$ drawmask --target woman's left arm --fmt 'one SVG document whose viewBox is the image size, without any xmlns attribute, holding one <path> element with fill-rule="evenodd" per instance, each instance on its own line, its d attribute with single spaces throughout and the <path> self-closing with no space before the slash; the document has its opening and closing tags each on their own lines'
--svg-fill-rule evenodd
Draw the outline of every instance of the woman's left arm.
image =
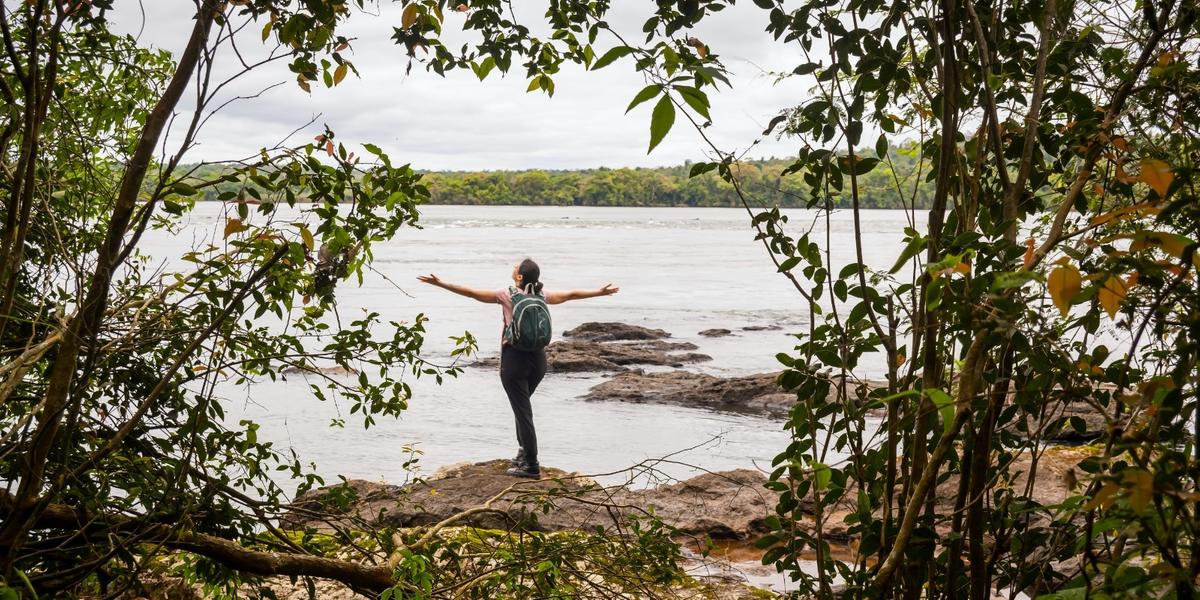
<svg viewBox="0 0 1200 600">
<path fill-rule="evenodd" d="M 598 289 L 590 290 L 575 290 L 567 291 L 549 292 L 546 297 L 547 304 L 559 304 L 571 300 L 577 300 L 616 294 L 620 288 L 614 286 L 610 283 Z"/>
</svg>

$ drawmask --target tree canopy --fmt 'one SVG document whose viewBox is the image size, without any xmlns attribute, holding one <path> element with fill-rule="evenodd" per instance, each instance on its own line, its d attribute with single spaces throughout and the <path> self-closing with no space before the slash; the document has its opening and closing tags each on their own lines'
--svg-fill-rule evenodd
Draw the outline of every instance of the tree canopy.
<svg viewBox="0 0 1200 600">
<path fill-rule="evenodd" d="M 1197 280 L 1200 35 L 1195 2 L 936 0 L 756 0 L 765 33 L 798 58 L 790 77 L 806 78 L 812 93 L 779 111 L 767 133 L 794 138 L 798 157 L 783 167 L 740 161 L 734 149 L 706 148 L 716 158 L 688 166 L 689 180 L 641 178 L 637 171 L 593 172 L 575 197 L 649 202 L 697 183 L 733 191 L 765 251 L 813 318 L 792 352 L 780 354 L 781 384 L 797 394 L 787 425 L 793 438 L 775 460 L 769 488 L 779 496 L 762 559 L 792 577 L 806 596 L 850 597 L 987 597 L 995 591 L 1053 597 L 1195 597 L 1200 564 L 1200 477 Z M 595 592 L 593 577 L 567 568 L 587 560 L 621 573 L 604 591 L 653 594 L 678 576 L 678 548 L 654 521 L 624 537 L 582 531 L 587 543 L 530 535 L 498 544 L 504 568 L 458 569 L 476 548 L 414 531 L 337 531 L 340 554 L 276 527 L 288 496 L 267 474 L 278 469 L 304 488 L 322 483 L 302 462 L 258 438 L 255 422 L 225 423 L 217 379 L 273 378 L 283 369 L 335 364 L 362 373 L 355 383 L 325 379 L 312 392 L 349 403 L 364 425 L 406 409 L 412 377 L 455 374 L 422 358 L 423 318 L 383 324 L 375 314 L 339 321 L 335 291 L 371 267 L 372 246 L 413 224 L 439 178 L 447 196 L 505 197 L 484 180 L 454 191 L 455 176 L 416 173 L 370 144 L 350 145 L 330 130 L 297 147 L 272 147 L 209 172 L 182 166 L 220 87 L 211 70 L 238 31 L 252 31 L 278 51 L 245 69 L 287 67 L 299 87 L 335 86 L 355 71 L 340 26 L 365 0 L 197 0 L 190 36 L 171 57 L 109 32 L 105 14 L 112 1 L 27 1 L 1 7 L 0 195 L 4 217 L 0 240 L 0 441 L 0 579 L 2 596 L 117 596 L 136 586 L 149 565 L 163 566 L 225 596 L 266 574 L 329 578 L 384 598 L 566 596 Z M 715 120 L 708 96 L 729 83 L 719 52 L 691 33 L 701 20 L 718 19 L 732 0 L 657 1 L 639 33 L 613 30 L 607 0 L 546 3 L 546 37 L 514 19 L 505 0 L 404 0 L 393 38 L 413 67 L 525 75 L 531 92 L 552 94 L 562 68 L 632 68 L 646 77 L 628 107 L 649 109 L 648 150 L 676 129 Z M 890 270 L 871 270 L 860 259 L 835 266 L 823 242 L 829 223 L 791 224 L 774 204 L 802 203 L 823 212 L 847 205 L 855 216 L 886 181 L 911 216 L 904 250 Z M 220 240 L 188 250 L 177 269 L 153 271 L 138 248 L 149 227 L 171 228 L 210 189 L 229 206 Z M 1068 427 L 1088 433 L 1079 410 L 1103 422 L 1072 471 L 1069 497 L 1051 505 L 1033 498 L 1052 433 Z M 529 172 L 498 179 L 559 202 L 555 175 Z M 174 123 L 185 130 L 180 147 L 158 151 L 185 92 L 201 100 Z M 888 379 L 881 385 L 856 378 L 862 361 L 882 361 Z M 831 550 L 835 525 L 858 541 L 846 554 Z M 469 41 L 454 49 L 440 41 L 445 27 L 463 28 Z M 284 205 L 305 211 L 300 221 L 281 217 Z M 836 507 L 849 511 L 842 524 L 828 522 Z M 474 346 L 465 333 L 456 354 Z"/>
</svg>

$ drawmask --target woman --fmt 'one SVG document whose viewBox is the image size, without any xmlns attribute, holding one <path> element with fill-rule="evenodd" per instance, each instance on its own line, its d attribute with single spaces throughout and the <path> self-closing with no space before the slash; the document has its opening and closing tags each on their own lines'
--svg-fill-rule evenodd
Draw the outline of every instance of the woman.
<svg viewBox="0 0 1200 600">
<path fill-rule="evenodd" d="M 540 474 L 536 436 L 533 422 L 530 398 L 546 372 L 545 350 L 525 351 L 510 346 L 502 332 L 500 373 L 502 383 L 515 416 L 517 439 L 520 448 L 507 473 L 513 476 L 538 479 Z M 418 280 L 485 303 L 501 304 L 505 329 L 512 324 L 514 292 L 541 295 L 547 304 L 560 304 L 567 301 L 616 294 L 620 289 L 609 284 L 595 290 L 575 290 L 563 292 L 543 292 L 539 266 L 531 259 L 527 258 L 513 266 L 512 277 L 514 286 L 493 291 L 474 289 L 442 281 L 434 274 L 418 276 Z"/>
</svg>

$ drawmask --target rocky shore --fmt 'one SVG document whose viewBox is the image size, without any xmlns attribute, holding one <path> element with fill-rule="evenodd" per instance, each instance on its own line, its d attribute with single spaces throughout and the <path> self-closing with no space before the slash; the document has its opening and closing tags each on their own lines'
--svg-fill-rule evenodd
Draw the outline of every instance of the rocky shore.
<svg viewBox="0 0 1200 600">
<path fill-rule="evenodd" d="M 491 510 L 476 512 L 455 524 L 487 529 L 517 529 L 545 532 L 601 528 L 616 532 L 628 527 L 631 519 L 645 516 L 650 511 L 682 535 L 719 540 L 751 541 L 766 531 L 762 521 L 773 512 L 775 496 L 763 487 L 767 475 L 750 469 L 705 474 L 683 481 L 645 489 L 601 485 L 586 476 L 544 466 L 542 480 L 522 480 L 506 475 L 507 459 L 446 467 L 428 479 L 401 486 L 357 480 L 307 493 L 298 498 L 280 525 L 290 529 L 309 528 L 324 532 L 336 526 L 415 527 L 431 525 L 476 507 L 488 505 Z M 545 500 L 554 497 L 553 510 L 543 511 Z M 354 500 L 343 507 L 337 502 L 348 496 Z M 324 514 L 321 520 L 303 515 Z"/>
<path fill-rule="evenodd" d="M 464 513 L 468 514 L 454 525 L 484 529 L 553 532 L 599 529 L 620 535 L 634 520 L 652 513 L 675 531 L 686 551 L 700 540 L 725 544 L 728 558 L 714 571 L 709 561 L 704 573 L 762 570 L 774 571 L 758 563 L 762 553 L 750 545 L 767 531 L 766 519 L 773 514 L 778 496 L 766 488 L 767 474 L 749 468 L 708 474 L 644 489 L 601 485 L 585 476 L 544 467 L 542 481 L 519 480 L 506 475 L 507 459 L 444 468 L 430 478 L 401 486 L 357 480 L 301 495 L 280 524 L 286 528 L 324 532 L 336 527 L 426 527 Z M 550 371 L 561 373 L 603 373 L 606 377 L 582 398 L 597 402 L 654 403 L 786 419 L 796 395 L 780 388 L 777 371 L 725 378 L 680 368 L 712 359 L 691 342 L 674 340 L 668 331 L 620 323 L 587 323 L 566 332 L 546 349 Z M 1010 432 L 1020 435 L 1029 430 L 1042 430 L 1047 442 L 1077 445 L 1101 435 L 1106 425 L 1087 404 L 1058 405 L 1055 411 Z M 1095 449 L 1084 446 L 1053 446 L 1038 457 L 1039 476 L 1031 496 L 1044 506 L 1058 503 L 1072 494 L 1075 464 Z M 846 520 L 854 510 L 855 490 L 846 490 L 842 502 L 823 508 L 826 540 L 854 548 Z M 723 581 L 698 598 L 741 598 L 764 594 L 736 581 Z M 746 327 L 736 333 L 727 329 L 707 329 L 696 334 L 705 338 L 752 334 L 772 327 Z M 935 498 L 954 498 L 959 479 L 953 474 L 940 480 Z M 1032 466 L 1031 456 L 1017 456 L 1012 471 L 1026 474 Z M 496 366 L 498 357 L 478 361 L 475 366 Z M 879 386 L 883 383 L 858 380 L 854 385 Z M 1064 425 L 1047 432 L 1047 424 L 1063 421 Z M 814 520 L 806 519 L 799 526 L 812 528 Z M 1023 474 L 1012 485 L 1025 486 Z"/>
</svg>

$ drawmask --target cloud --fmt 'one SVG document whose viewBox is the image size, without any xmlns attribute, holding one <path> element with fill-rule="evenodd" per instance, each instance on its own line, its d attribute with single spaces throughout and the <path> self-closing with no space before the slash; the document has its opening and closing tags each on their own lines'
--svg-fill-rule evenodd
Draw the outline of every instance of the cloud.
<svg viewBox="0 0 1200 600">
<path fill-rule="evenodd" d="M 576 168 L 665 165 L 701 159 L 709 152 L 705 141 L 683 118 L 653 154 L 647 155 L 650 102 L 624 115 L 629 100 L 646 83 L 628 59 L 592 73 L 569 65 L 556 78 L 556 96 L 525 92 L 527 84 L 520 71 L 479 82 L 470 72 L 452 72 L 441 78 L 415 63 L 407 74 L 408 58 L 389 38 L 400 17 L 395 5 L 382 3 L 377 14 L 355 14 L 345 30 L 355 38 L 353 58 L 362 78 L 349 77 L 331 91 L 315 85 L 310 95 L 300 90 L 283 62 L 277 62 L 243 76 L 222 92 L 225 98 L 258 93 L 272 84 L 286 82 L 256 98 L 231 103 L 208 122 L 189 160 L 217 160 L 251 155 L 317 116 L 318 121 L 293 140 L 299 142 L 312 138 L 327 123 L 345 143 L 370 142 L 380 145 L 396 160 L 424 169 L 483 170 L 533 168 Z M 800 60 L 793 48 L 774 41 L 763 31 L 767 14 L 747 2 L 711 16 L 691 33 L 705 42 L 731 68 L 733 88 L 710 94 L 715 122 L 703 132 L 723 150 L 744 149 L 759 137 L 764 126 L 780 108 L 799 103 L 807 90 L 793 79 L 777 85 L 770 72 L 788 69 Z M 193 22 L 177 2 L 144 2 L 145 25 L 138 5 L 124 2 L 112 18 L 115 30 L 135 34 L 141 31 L 141 42 L 176 52 L 182 48 Z M 615 29 L 637 36 L 650 8 L 649 3 L 619 2 L 609 20 Z M 236 38 L 244 58 L 263 57 L 270 51 L 260 43 L 257 27 L 249 27 Z M 783 156 L 795 153 L 795 144 L 765 139 L 750 154 L 754 156 Z M 539 5 L 517 3 L 518 17 L 532 24 L 541 21 Z M 215 69 L 217 75 L 230 75 L 240 67 L 232 53 L 226 52 Z M 447 42 L 452 49 L 467 39 L 462 31 L 453 31 L 455 15 L 448 15 Z M 601 41 L 598 46 L 615 45 L 615 40 Z"/>
</svg>

